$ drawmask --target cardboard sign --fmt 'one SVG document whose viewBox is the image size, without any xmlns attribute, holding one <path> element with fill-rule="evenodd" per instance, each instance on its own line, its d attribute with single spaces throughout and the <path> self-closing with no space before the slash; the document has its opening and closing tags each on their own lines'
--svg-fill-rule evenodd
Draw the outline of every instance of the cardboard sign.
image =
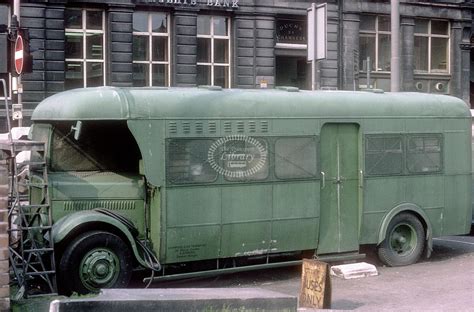
<svg viewBox="0 0 474 312">
<path fill-rule="evenodd" d="M 330 308 L 331 302 L 331 284 L 329 266 L 328 264 L 320 261 L 309 259 L 304 259 L 302 269 L 302 279 L 299 300 L 299 307 L 322 309 L 326 309 Z"/>
</svg>

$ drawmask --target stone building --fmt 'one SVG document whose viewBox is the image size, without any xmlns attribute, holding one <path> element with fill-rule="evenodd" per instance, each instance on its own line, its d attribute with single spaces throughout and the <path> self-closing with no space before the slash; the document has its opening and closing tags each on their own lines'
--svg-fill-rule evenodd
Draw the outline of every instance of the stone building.
<svg viewBox="0 0 474 312">
<path fill-rule="evenodd" d="M 61 91 L 78 87 L 109 86 L 177 86 L 216 85 L 235 88 L 254 88 L 282 86 L 296 86 L 302 89 L 311 89 L 311 67 L 307 61 L 307 10 L 313 1 L 291 0 L 89 0 L 21 0 L 20 27 L 28 30 L 30 51 L 33 58 L 32 72 L 23 74 L 21 78 L 24 124 L 28 124 L 28 119 L 36 104 L 46 97 Z M 474 1 L 402 0 L 400 4 L 401 72 L 401 90 L 450 94 L 463 99 L 472 106 L 473 66 L 472 12 Z M 327 2 L 327 58 L 319 63 L 319 88 L 350 90 L 372 87 L 386 90 L 390 89 L 390 0 L 336 0 Z M 6 32 L 12 20 L 13 1 L 0 0 L 0 32 Z M 7 95 L 16 103 L 15 83 L 9 73 L 2 73 L 0 77 L 8 81 Z M 7 63 L 10 57 L 0 57 L 0 68 Z M 5 46 L 6 39 L 0 43 Z"/>
</svg>

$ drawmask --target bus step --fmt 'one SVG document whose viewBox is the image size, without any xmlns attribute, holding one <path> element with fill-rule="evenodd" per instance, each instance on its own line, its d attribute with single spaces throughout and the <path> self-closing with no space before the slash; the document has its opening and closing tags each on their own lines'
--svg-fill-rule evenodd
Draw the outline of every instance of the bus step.
<svg viewBox="0 0 474 312">
<path fill-rule="evenodd" d="M 317 256 L 317 260 L 323 261 L 326 262 L 345 261 L 350 260 L 355 260 L 364 259 L 366 256 L 366 254 L 362 254 L 357 252 L 350 252 L 348 253 L 342 253 L 328 254 Z"/>
</svg>

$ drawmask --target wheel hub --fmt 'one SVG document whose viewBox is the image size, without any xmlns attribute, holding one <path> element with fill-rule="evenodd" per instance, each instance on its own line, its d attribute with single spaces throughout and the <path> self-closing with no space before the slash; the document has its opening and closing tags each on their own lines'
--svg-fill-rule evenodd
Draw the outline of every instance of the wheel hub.
<svg viewBox="0 0 474 312">
<path fill-rule="evenodd" d="M 416 233 L 414 228 L 408 224 L 405 223 L 395 226 L 391 234 L 390 245 L 391 249 L 400 255 L 405 256 L 413 252 L 417 242 Z"/>
<path fill-rule="evenodd" d="M 98 289 L 112 286 L 117 279 L 120 270 L 119 267 L 119 261 L 116 255 L 110 250 L 101 248 L 93 250 L 87 253 L 83 258 L 80 265 L 80 277 L 83 284 L 86 288 L 93 291 Z"/>
</svg>

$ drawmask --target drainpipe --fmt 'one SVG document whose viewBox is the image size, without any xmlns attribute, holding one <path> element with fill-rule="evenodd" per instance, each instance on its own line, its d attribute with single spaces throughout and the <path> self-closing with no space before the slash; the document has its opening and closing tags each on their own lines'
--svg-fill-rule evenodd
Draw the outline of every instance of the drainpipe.
<svg viewBox="0 0 474 312">
<path fill-rule="evenodd" d="M 339 28 L 338 39 L 339 44 L 338 45 L 338 65 L 339 63 L 338 70 L 338 88 L 339 90 L 343 90 L 344 86 L 343 82 L 344 80 L 343 56 L 343 46 L 344 44 L 343 39 L 344 41 L 343 33 L 344 29 L 343 22 L 343 14 L 344 0 L 340 0 L 339 2 L 338 9 Z"/>
<path fill-rule="evenodd" d="M 391 72 L 390 76 L 391 80 L 391 92 L 400 92 L 400 19 L 399 4 L 399 0 L 391 0 Z"/>
</svg>

